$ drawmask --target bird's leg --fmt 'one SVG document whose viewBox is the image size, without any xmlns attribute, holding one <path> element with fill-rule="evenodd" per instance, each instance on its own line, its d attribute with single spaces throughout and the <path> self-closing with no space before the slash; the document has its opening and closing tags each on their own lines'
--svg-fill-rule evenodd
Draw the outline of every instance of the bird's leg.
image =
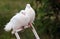
<svg viewBox="0 0 60 39">
<path fill-rule="evenodd" d="M 24 26 L 21 27 L 16 30 L 16 32 L 18 32 L 24 30 Z"/>
<path fill-rule="evenodd" d="M 24 30 L 24 26 L 22 26 L 21 29 Z"/>
<path fill-rule="evenodd" d="M 28 26 L 31 27 L 32 27 L 30 22 L 29 24 L 28 22 Z"/>
<path fill-rule="evenodd" d="M 16 29 L 15 28 L 12 30 L 12 34 L 15 34 L 13 33 L 21 31 L 25 28 L 24 27 L 23 25 L 22 27 L 20 27 Z"/>
</svg>

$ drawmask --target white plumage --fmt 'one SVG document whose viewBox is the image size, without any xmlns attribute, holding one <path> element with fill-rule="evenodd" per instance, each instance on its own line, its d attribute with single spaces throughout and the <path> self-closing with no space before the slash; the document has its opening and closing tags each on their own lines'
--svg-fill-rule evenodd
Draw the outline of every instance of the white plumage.
<svg viewBox="0 0 60 39">
<path fill-rule="evenodd" d="M 6 30 L 4 31 L 10 31 L 11 29 L 16 30 L 19 28 L 21 28 L 23 26 L 27 26 L 29 22 L 30 23 L 34 23 L 33 22 L 35 18 L 35 11 L 31 8 L 30 4 L 27 4 L 25 10 L 21 10 L 21 11 L 11 18 L 10 22 L 6 24 L 4 29 Z"/>
<path fill-rule="evenodd" d="M 29 25 L 28 24 L 28 23 L 30 20 L 29 16 L 27 15 L 22 14 L 25 13 L 24 10 L 21 10 L 20 13 L 18 13 L 14 16 L 11 18 L 10 22 L 6 24 L 4 29 L 7 31 L 10 31 L 11 29 L 16 30 L 22 27 L 23 26 Z M 27 19 L 28 19 L 28 20 L 27 21 Z"/>
<path fill-rule="evenodd" d="M 26 15 L 27 13 L 30 19 L 30 23 L 33 23 L 35 18 L 35 13 L 34 9 L 29 5 L 31 4 L 27 4 L 25 9 Z"/>
</svg>

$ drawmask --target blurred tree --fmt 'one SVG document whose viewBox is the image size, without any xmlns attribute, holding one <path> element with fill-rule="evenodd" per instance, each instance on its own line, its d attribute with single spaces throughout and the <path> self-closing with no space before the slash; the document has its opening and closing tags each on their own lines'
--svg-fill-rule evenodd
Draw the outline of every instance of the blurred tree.
<svg viewBox="0 0 60 39">
<path fill-rule="evenodd" d="M 48 38 L 51 39 L 58 39 L 56 38 L 55 38 L 60 29 L 59 26 L 60 28 L 60 0 L 36 0 L 35 4 L 36 2 L 36 10 L 35 8 L 36 12 L 36 17 L 37 15 L 36 20 L 37 31 L 41 34 L 39 35 L 43 35 L 42 32 L 50 37 Z M 38 6 L 41 5 L 40 7 Z M 39 17 L 39 15 L 40 15 L 40 16 Z M 38 24 L 38 25 L 37 26 L 37 24 Z M 39 30 L 40 30 L 40 31 L 39 32 Z"/>
</svg>

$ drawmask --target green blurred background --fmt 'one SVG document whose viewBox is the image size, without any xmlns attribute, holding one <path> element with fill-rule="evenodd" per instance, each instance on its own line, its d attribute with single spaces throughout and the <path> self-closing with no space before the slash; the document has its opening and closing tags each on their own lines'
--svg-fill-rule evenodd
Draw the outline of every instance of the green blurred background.
<svg viewBox="0 0 60 39">
<path fill-rule="evenodd" d="M 27 3 L 31 4 L 32 8 L 35 10 L 36 14 L 36 18 L 34 22 L 34 26 L 38 34 L 41 39 L 60 39 L 60 0 L 0 0 L 0 39 L 16 39 L 15 35 L 12 35 L 11 32 L 12 31 L 8 32 L 4 31 L 4 24 L 5 26 L 7 22 L 8 23 L 12 16 L 13 16 L 21 10 L 26 8 L 25 7 Z M 22 30 L 24 31 L 19 32 L 19 34 L 21 38 L 22 39 L 35 39 L 35 37 L 33 33 L 29 27 L 28 29 Z"/>
</svg>

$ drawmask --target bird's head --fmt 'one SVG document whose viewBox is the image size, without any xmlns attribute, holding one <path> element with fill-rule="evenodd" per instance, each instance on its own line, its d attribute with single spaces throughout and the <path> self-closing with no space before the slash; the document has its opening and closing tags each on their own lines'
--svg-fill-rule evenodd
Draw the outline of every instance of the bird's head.
<svg viewBox="0 0 60 39">
<path fill-rule="evenodd" d="M 25 10 L 22 10 L 19 12 L 25 15 Z"/>
<path fill-rule="evenodd" d="M 26 4 L 26 8 L 30 8 L 31 7 L 30 4 Z"/>
<path fill-rule="evenodd" d="M 24 13 L 24 10 L 21 10 L 20 13 Z"/>
<path fill-rule="evenodd" d="M 18 13 L 24 13 L 26 11 L 22 10 Z"/>
</svg>

